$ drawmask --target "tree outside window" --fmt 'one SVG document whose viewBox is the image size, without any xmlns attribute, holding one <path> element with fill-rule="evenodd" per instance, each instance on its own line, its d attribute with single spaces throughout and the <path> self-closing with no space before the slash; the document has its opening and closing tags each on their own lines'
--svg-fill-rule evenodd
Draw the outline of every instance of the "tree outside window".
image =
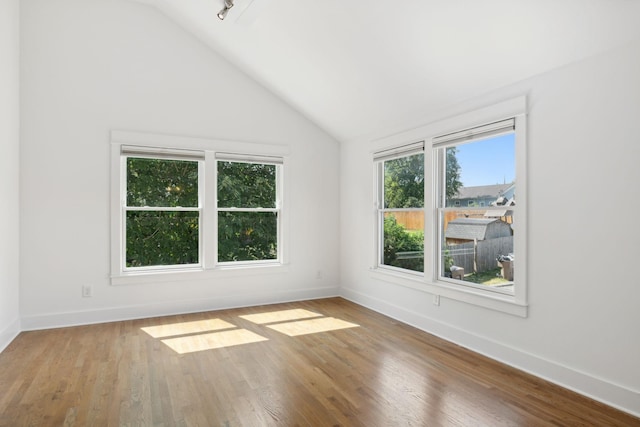
<svg viewBox="0 0 640 427">
<path fill-rule="evenodd" d="M 227 262 L 265 260 L 273 260 L 278 258 L 278 228 L 279 218 L 277 184 L 278 165 L 224 161 L 219 161 L 217 165 L 218 225 L 218 262 Z"/>
</svg>

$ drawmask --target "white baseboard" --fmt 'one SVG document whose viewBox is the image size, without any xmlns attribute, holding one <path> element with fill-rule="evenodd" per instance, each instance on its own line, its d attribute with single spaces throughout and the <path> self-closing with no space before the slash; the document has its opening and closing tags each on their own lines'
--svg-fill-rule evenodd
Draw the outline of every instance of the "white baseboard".
<svg viewBox="0 0 640 427">
<path fill-rule="evenodd" d="M 5 350 L 8 346 L 17 336 L 21 330 L 21 326 L 20 319 L 16 318 L 6 327 L 0 332 L 0 353 Z"/>
<path fill-rule="evenodd" d="M 380 299 L 371 297 L 351 289 L 342 287 L 340 295 L 346 299 L 456 344 L 571 390 L 638 417 L 640 417 L 640 392 L 575 369 L 566 366 L 493 340 L 487 337 L 477 335 L 451 325 L 401 307 Z"/>
<path fill-rule="evenodd" d="M 92 310 L 57 313 L 29 316 L 23 316 L 21 324 L 23 331 L 38 330 L 128 320 L 217 310 L 288 302 L 333 297 L 338 296 L 338 287 L 325 288 L 327 287 L 289 291 L 257 293 L 204 299 L 176 301 L 139 305 L 135 305 Z"/>
</svg>

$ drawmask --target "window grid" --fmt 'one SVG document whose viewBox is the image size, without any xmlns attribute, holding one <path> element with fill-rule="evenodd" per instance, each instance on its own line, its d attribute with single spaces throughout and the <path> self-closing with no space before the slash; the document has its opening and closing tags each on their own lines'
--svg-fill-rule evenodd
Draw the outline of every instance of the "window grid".
<svg viewBox="0 0 640 427">
<path fill-rule="evenodd" d="M 203 154 L 195 159 L 191 151 L 185 149 L 185 155 L 181 157 L 179 149 L 156 149 L 144 146 L 139 147 L 127 146 L 118 146 L 119 160 L 120 204 L 119 263 L 120 273 L 157 272 L 183 270 L 204 270 L 226 265 L 241 266 L 245 264 L 252 265 L 282 264 L 282 168 L 283 162 L 281 157 L 271 156 L 245 156 L 250 160 L 243 162 L 241 154 L 234 157 L 233 163 L 257 163 L 264 159 L 277 161 L 272 164 L 276 171 L 273 177 L 273 185 L 275 190 L 272 207 L 217 207 L 217 162 L 214 152 L 195 152 Z M 181 214 L 192 214 L 192 219 L 187 218 L 197 230 L 197 262 L 161 262 L 148 265 L 133 265 L 127 260 L 128 252 L 134 234 L 128 235 L 127 229 L 136 218 L 137 213 L 151 215 L 149 221 L 162 221 L 165 214 L 171 217 Z M 136 158 L 162 162 L 167 161 L 196 162 L 198 166 L 197 179 L 197 202 L 191 206 L 167 205 L 156 200 L 152 203 L 138 202 L 132 203 L 128 195 L 130 166 L 128 160 Z M 276 251 L 274 256 L 263 259 L 245 259 L 238 261 L 218 261 L 217 252 L 220 246 L 218 228 L 218 213 L 241 214 L 274 215 L 276 226 L 273 235 Z M 157 185 L 156 192 L 163 192 L 162 188 Z M 213 193 L 211 197 L 207 196 L 207 192 Z M 180 221 L 174 220 L 172 226 Z M 197 226 L 193 221 L 197 218 Z"/>
<path fill-rule="evenodd" d="M 472 210 L 486 212 L 488 218 L 495 217 L 505 221 L 505 217 L 497 217 L 503 210 L 508 209 L 512 218 L 526 206 L 526 193 L 521 189 L 526 187 L 525 150 L 526 121 L 524 115 L 515 115 L 514 118 L 503 121 L 500 129 L 491 129 L 489 133 L 482 133 L 477 140 L 490 139 L 505 134 L 513 134 L 516 141 L 514 163 L 517 167 L 513 188 L 517 182 L 519 195 L 518 206 L 502 206 L 482 200 L 452 201 L 449 208 L 445 203 L 445 194 L 444 187 L 446 168 L 446 148 L 472 143 L 477 139 L 465 137 L 449 141 L 441 140 L 432 146 L 432 150 L 425 151 L 425 171 L 430 170 L 434 184 L 425 186 L 425 237 L 424 254 L 425 258 L 424 273 L 420 279 L 415 278 L 415 272 L 385 265 L 382 250 L 384 244 L 383 215 L 392 210 L 384 209 L 384 171 L 383 162 L 378 160 L 374 152 L 376 194 L 376 243 L 374 271 L 397 273 L 407 277 L 407 281 L 396 275 L 389 276 L 389 280 L 412 287 L 411 282 L 417 280 L 423 282 L 425 288 L 453 298 L 515 314 L 526 316 L 526 264 L 526 248 L 523 235 L 515 234 L 512 251 L 522 259 L 511 283 L 502 288 L 467 282 L 443 275 L 444 268 L 442 247 L 444 240 L 443 217 L 448 212 Z M 525 228 L 526 216 L 518 213 L 518 226 Z M 433 212 L 433 218 L 429 218 L 429 212 Z M 384 150 L 384 152 L 391 152 L 393 148 Z M 516 304 L 509 308 L 509 303 Z"/>
</svg>

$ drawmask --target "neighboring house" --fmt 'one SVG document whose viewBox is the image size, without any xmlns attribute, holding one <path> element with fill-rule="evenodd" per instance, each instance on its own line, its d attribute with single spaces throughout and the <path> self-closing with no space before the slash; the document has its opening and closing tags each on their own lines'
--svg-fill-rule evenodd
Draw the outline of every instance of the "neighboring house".
<svg viewBox="0 0 640 427">
<path fill-rule="evenodd" d="M 445 238 L 448 245 L 479 241 L 511 236 L 512 234 L 511 226 L 507 223 L 498 219 L 472 218 L 457 218 L 449 222 L 445 232 Z"/>
<path fill-rule="evenodd" d="M 515 206 L 515 184 L 511 184 L 511 186 L 505 190 L 503 192 L 499 197 L 489 205 L 497 207 L 499 206 L 504 207 L 511 206 Z M 484 215 L 484 217 L 489 218 L 500 218 L 505 221 L 511 224 L 513 223 L 513 210 L 506 209 L 502 210 L 487 210 Z"/>
<path fill-rule="evenodd" d="M 515 200 L 515 183 L 509 183 L 507 184 L 502 184 L 464 187 L 460 187 L 457 194 L 453 199 L 447 200 L 447 207 L 480 207 L 500 205 L 510 205 L 516 202 L 510 203 Z"/>
</svg>

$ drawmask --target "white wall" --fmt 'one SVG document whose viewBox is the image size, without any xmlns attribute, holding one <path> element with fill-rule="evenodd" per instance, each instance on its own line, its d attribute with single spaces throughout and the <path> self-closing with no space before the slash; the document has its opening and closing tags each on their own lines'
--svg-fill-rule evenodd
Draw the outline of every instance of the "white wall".
<svg viewBox="0 0 640 427">
<path fill-rule="evenodd" d="M 19 304 L 19 236 L 18 232 L 19 220 L 19 71 L 19 0 L 0 0 L 0 95 L 0 156 L 0 245 L 0 352 L 16 336 L 20 329 Z"/>
<path fill-rule="evenodd" d="M 640 180 L 638 126 L 640 112 L 640 41 L 604 54 L 534 78 L 461 105 L 444 109 L 421 124 L 524 94 L 528 95 L 529 261 L 529 317 L 521 318 L 442 298 L 440 307 L 433 305 L 429 294 L 375 279 L 369 273 L 372 255 L 372 171 L 370 141 L 353 141 L 342 148 L 341 165 L 342 294 L 348 298 L 461 344 L 639 415 L 640 411 L 640 307 L 640 286 L 636 266 L 640 256 L 640 229 L 635 208 Z"/>
<path fill-rule="evenodd" d="M 21 223 L 21 309 L 23 329 L 29 329 L 99 321 L 336 295 L 338 291 L 338 144 L 318 128 L 211 51 L 206 46 L 148 5 L 122 0 L 26 0 L 22 2 L 22 117 L 23 123 L 21 171 L 22 188 Z M 111 129 L 251 142 L 284 144 L 291 147 L 286 172 L 290 178 L 291 239 L 289 271 L 283 273 L 169 283 L 111 286 L 109 279 L 109 133 Z M 93 285 L 93 298 L 81 298 L 81 286 Z"/>
</svg>

